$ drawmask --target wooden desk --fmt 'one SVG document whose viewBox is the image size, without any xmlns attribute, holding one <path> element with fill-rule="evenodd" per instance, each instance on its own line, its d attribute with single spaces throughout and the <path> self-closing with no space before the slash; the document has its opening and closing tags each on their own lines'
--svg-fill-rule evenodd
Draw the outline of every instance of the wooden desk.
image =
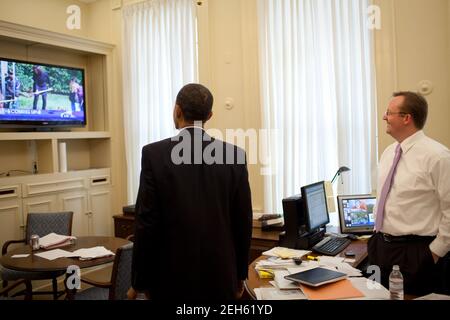
<svg viewBox="0 0 450 320">
<path fill-rule="evenodd" d="M 124 239 L 128 237 L 130 235 L 134 233 L 134 228 L 135 216 L 133 215 L 115 215 L 114 217 L 113 215 L 114 223 L 114 233 L 115 237 L 124 238 Z"/>
<path fill-rule="evenodd" d="M 279 235 L 281 231 L 264 231 L 260 228 L 253 227 L 249 259 L 250 259 L 249 263 L 254 260 L 261 256 L 262 252 L 269 250 L 272 248 L 277 246 L 279 242 Z"/>
<path fill-rule="evenodd" d="M 268 282 L 273 280 L 271 279 L 260 279 L 255 268 L 257 261 L 263 260 L 267 258 L 266 256 L 260 256 L 252 262 L 249 266 L 248 271 L 248 279 L 244 282 L 244 286 L 248 294 L 252 299 L 256 300 L 256 295 L 254 291 L 255 288 L 264 287 L 272 287 L 272 285 Z M 351 243 L 345 250 L 341 252 L 338 256 L 345 256 L 345 251 L 352 250 L 355 254 L 355 262 L 351 265 L 356 268 L 367 258 L 367 241 L 363 240 L 356 240 Z M 319 256 L 316 254 L 312 253 L 313 256 Z"/>
</svg>

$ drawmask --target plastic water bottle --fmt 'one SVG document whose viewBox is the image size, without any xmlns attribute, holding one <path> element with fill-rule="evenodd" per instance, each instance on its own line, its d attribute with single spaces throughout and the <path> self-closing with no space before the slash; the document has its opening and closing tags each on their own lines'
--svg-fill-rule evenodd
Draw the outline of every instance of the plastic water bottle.
<svg viewBox="0 0 450 320">
<path fill-rule="evenodd" d="M 398 265 L 394 265 L 389 277 L 389 283 L 390 299 L 393 300 L 403 300 L 404 298 L 403 276 L 402 275 L 400 271 L 400 269 Z"/>
</svg>

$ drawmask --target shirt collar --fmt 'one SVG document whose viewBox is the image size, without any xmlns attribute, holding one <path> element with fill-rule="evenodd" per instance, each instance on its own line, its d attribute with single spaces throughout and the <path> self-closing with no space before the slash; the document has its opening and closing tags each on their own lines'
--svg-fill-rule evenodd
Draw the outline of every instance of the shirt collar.
<svg viewBox="0 0 450 320">
<path fill-rule="evenodd" d="M 184 128 L 180 129 L 180 133 L 182 130 L 189 129 L 200 129 L 204 131 L 205 131 L 203 127 L 197 126 L 191 125 L 193 126 L 189 126 L 183 127 Z"/>
<path fill-rule="evenodd" d="M 425 137 L 424 131 L 420 130 L 414 134 L 410 136 L 401 143 L 401 147 L 402 151 L 403 154 L 407 153 L 418 141 Z"/>
</svg>

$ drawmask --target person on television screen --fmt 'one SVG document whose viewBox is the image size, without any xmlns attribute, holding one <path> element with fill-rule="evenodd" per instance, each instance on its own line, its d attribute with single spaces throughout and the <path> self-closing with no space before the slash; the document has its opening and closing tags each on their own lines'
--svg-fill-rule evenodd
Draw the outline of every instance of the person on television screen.
<svg viewBox="0 0 450 320">
<path fill-rule="evenodd" d="M 188 84 L 178 92 L 174 109 L 174 125 L 180 131 L 177 136 L 144 146 L 142 150 L 142 157 L 140 182 L 136 205 L 136 215 L 132 269 L 132 287 L 128 293 L 129 298 L 135 298 L 137 292 L 145 293 L 150 299 L 163 300 L 167 299 L 202 300 L 217 301 L 236 299 L 242 295 L 244 281 L 247 277 L 249 253 L 252 228 L 252 214 L 251 193 L 245 156 L 245 151 L 238 147 L 213 138 L 204 131 L 203 126 L 212 116 L 213 96 L 207 88 L 199 84 Z"/>
<path fill-rule="evenodd" d="M 50 89 L 50 79 L 48 73 L 40 66 L 33 66 L 33 95 L 34 93 L 33 109 L 36 110 L 38 102 L 40 95 L 42 98 L 42 110 L 45 110 L 47 105 L 47 94 Z"/>
<path fill-rule="evenodd" d="M 8 70 L 8 75 L 5 80 L 5 95 L 4 100 L 6 101 L 4 104 L 4 108 L 18 108 L 18 98 L 20 94 L 20 88 L 21 86 L 19 80 L 15 78 L 14 72 L 10 70 L 9 72 Z"/>
<path fill-rule="evenodd" d="M 71 102 L 71 106 L 72 112 L 76 112 L 77 110 L 77 105 L 79 106 L 79 110 L 81 111 L 84 100 L 83 88 L 82 87 L 78 82 L 77 78 L 72 78 L 69 84 L 70 90 L 69 98 Z"/>
<path fill-rule="evenodd" d="M 380 267 L 382 284 L 387 288 L 389 275 L 394 264 L 399 266 L 404 278 L 404 294 L 421 295 L 437 291 L 442 292 L 444 280 L 450 276 L 448 254 L 450 247 L 450 152 L 447 147 L 426 136 L 422 130 L 425 125 L 428 113 L 428 104 L 425 98 L 418 94 L 406 91 L 394 93 L 383 118 L 387 125 L 386 132 L 397 141 L 387 147 L 380 158 L 378 180 L 375 225 L 376 232 L 368 242 L 369 263 Z"/>
</svg>

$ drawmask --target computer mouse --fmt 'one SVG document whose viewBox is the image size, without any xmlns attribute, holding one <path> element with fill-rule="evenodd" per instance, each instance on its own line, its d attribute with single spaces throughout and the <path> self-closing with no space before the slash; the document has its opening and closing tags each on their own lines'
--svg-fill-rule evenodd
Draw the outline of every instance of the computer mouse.
<svg viewBox="0 0 450 320">
<path fill-rule="evenodd" d="M 352 240 L 357 240 L 358 238 L 359 237 L 353 234 L 347 234 L 347 238 L 351 239 Z"/>
<path fill-rule="evenodd" d="M 301 265 L 302 261 L 301 257 L 293 257 L 293 260 L 296 265 Z"/>
<path fill-rule="evenodd" d="M 353 251 L 349 250 L 345 252 L 345 256 L 351 257 L 355 256 L 355 253 Z"/>
</svg>

